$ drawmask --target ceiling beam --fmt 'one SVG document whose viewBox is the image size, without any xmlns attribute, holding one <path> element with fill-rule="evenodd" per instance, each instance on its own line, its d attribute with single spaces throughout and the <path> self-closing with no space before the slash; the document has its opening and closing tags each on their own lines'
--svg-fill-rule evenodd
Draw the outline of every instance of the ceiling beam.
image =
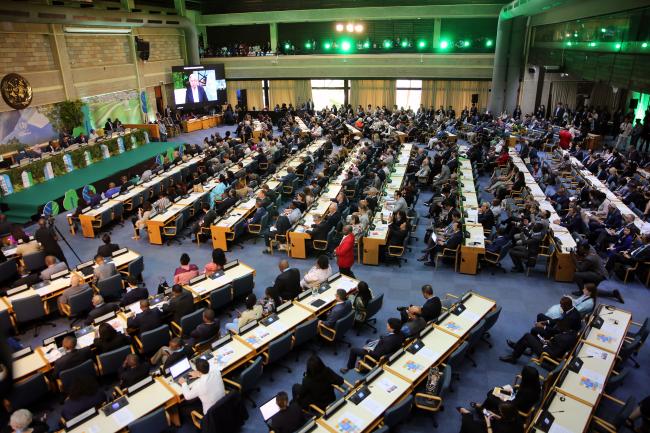
<svg viewBox="0 0 650 433">
<path fill-rule="evenodd" d="M 201 15 L 198 25 L 211 26 L 245 25 L 252 24 L 288 23 L 295 22 L 316 22 L 346 20 L 361 20 L 366 21 L 391 19 L 389 20 L 428 18 L 472 18 L 497 17 L 503 4 L 456 4 L 451 5 L 400 6 L 384 7 L 371 7 L 293 10 Z"/>
</svg>

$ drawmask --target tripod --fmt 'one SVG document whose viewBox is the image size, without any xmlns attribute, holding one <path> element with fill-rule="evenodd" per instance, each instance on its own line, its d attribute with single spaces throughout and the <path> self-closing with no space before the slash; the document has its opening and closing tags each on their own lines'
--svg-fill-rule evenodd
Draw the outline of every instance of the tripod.
<svg viewBox="0 0 650 433">
<path fill-rule="evenodd" d="M 56 226 L 55 223 L 55 219 L 52 215 L 48 219 L 48 224 L 49 228 L 55 232 L 54 234 L 64 242 L 68 247 L 80 264 L 83 262 L 76 252 L 72 247 L 67 240 Z"/>
</svg>

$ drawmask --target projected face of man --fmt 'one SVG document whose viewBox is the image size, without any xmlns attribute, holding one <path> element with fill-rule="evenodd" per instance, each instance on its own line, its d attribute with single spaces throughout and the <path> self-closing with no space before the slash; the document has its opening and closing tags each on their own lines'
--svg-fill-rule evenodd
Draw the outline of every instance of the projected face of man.
<svg viewBox="0 0 650 433">
<path fill-rule="evenodd" d="M 192 73 L 189 77 L 189 82 L 190 86 L 193 90 L 198 88 L 199 84 L 198 76 L 194 73 Z"/>
</svg>

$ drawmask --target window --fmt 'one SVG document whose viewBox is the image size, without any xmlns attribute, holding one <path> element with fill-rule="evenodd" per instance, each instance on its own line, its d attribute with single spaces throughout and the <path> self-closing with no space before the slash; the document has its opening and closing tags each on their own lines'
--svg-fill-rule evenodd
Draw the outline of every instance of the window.
<svg viewBox="0 0 650 433">
<path fill-rule="evenodd" d="M 422 80 L 396 80 L 396 104 L 398 108 L 410 109 L 417 110 L 420 105 L 422 89 Z"/>
<path fill-rule="evenodd" d="M 334 105 L 340 106 L 346 102 L 346 90 L 347 92 L 346 80 L 330 79 L 319 79 L 317 80 L 311 80 L 312 92 L 312 96 L 315 110 L 320 110 L 327 106 L 331 108 Z"/>
</svg>

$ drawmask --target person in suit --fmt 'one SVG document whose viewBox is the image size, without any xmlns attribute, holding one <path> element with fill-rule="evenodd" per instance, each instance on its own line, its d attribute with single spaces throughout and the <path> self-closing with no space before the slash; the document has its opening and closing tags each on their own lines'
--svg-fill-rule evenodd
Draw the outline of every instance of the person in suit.
<svg viewBox="0 0 650 433">
<path fill-rule="evenodd" d="M 417 260 L 423 261 L 426 260 L 428 255 L 429 260 L 424 262 L 424 265 L 429 266 L 435 266 L 435 257 L 445 249 L 454 250 L 462 243 L 463 237 L 460 227 L 460 223 L 454 222 L 452 225 L 452 234 L 445 240 L 438 239 L 433 247 L 428 250 L 423 257 Z"/>
<path fill-rule="evenodd" d="M 341 274 L 354 278 L 354 274 L 351 269 L 351 268 L 354 263 L 354 248 L 355 238 L 350 225 L 345 225 L 342 230 L 343 236 L 340 244 L 336 247 L 335 252 L 337 259 L 337 265 Z"/>
<path fill-rule="evenodd" d="M 194 234 L 195 236 L 199 237 L 199 230 L 202 228 L 206 229 L 209 228 L 216 218 L 217 214 L 216 214 L 215 210 L 211 209 L 210 203 L 204 202 L 202 205 L 202 210 L 203 214 L 191 227 L 190 232 Z"/>
<path fill-rule="evenodd" d="M 324 364 L 316 354 L 312 354 L 307 362 L 307 367 L 301 383 L 293 385 L 292 390 L 293 398 L 304 410 L 308 410 L 311 404 L 323 410 L 336 399 L 334 391 L 333 385 L 343 385 L 344 379 Z"/>
<path fill-rule="evenodd" d="M 399 307 L 402 323 L 405 323 L 408 319 L 408 313 L 416 314 L 423 318 L 425 321 L 429 322 L 437 319 L 442 310 L 442 304 L 440 298 L 434 295 L 432 286 L 428 284 L 421 286 L 421 291 L 425 301 L 423 305 L 421 306 L 410 305 L 409 307 Z"/>
<path fill-rule="evenodd" d="M 90 347 L 79 349 L 76 348 L 77 340 L 75 336 L 70 335 L 63 338 L 62 347 L 66 353 L 57 360 L 56 359 L 53 372 L 55 377 L 58 377 L 61 372 L 77 366 L 91 358 L 92 354 Z"/>
<path fill-rule="evenodd" d="M 303 413 L 300 406 L 295 399 L 290 403 L 286 392 L 282 391 L 276 395 L 276 403 L 280 410 L 268 421 L 274 433 L 292 433 L 299 429 L 305 422 Z"/>
<path fill-rule="evenodd" d="M 105 279 L 113 276 L 117 274 L 117 271 L 114 263 L 106 263 L 104 257 L 104 256 L 97 254 L 94 259 L 96 266 L 93 272 L 95 283 Z"/>
<path fill-rule="evenodd" d="M 490 203 L 486 201 L 481 204 L 481 206 L 478 211 L 478 223 L 482 224 L 483 228 L 490 231 L 495 224 L 495 216 L 490 207 Z"/>
<path fill-rule="evenodd" d="M 260 199 L 256 199 L 255 204 L 255 211 L 250 218 L 247 218 L 242 226 L 242 232 L 247 229 L 249 225 L 254 224 L 260 224 L 263 217 L 267 214 L 267 210 L 263 205 L 263 201 Z"/>
<path fill-rule="evenodd" d="M 182 317 L 194 311 L 194 302 L 192 294 L 184 289 L 181 285 L 175 284 L 172 288 L 172 297 L 167 305 L 163 306 L 163 313 L 171 316 L 173 321 L 179 325 Z"/>
<path fill-rule="evenodd" d="M 186 87 L 185 103 L 189 104 L 194 103 L 203 103 L 208 102 L 208 98 L 205 90 L 203 86 L 199 83 L 199 79 L 198 74 L 194 72 L 189 75 L 188 80 L 188 84 Z"/>
<path fill-rule="evenodd" d="M 135 332 L 140 333 L 155 329 L 163 324 L 162 314 L 158 308 L 150 309 L 150 305 L 147 299 L 140 300 L 140 306 L 141 312 L 133 317 L 130 317 L 127 321 L 127 327 L 134 330 Z"/>
<path fill-rule="evenodd" d="M 49 255 L 45 257 L 46 270 L 45 268 L 40 274 L 40 280 L 47 281 L 51 279 L 51 276 L 57 273 L 69 269 L 65 262 L 58 261 L 56 257 L 52 255 Z"/>
<path fill-rule="evenodd" d="M 531 349 L 533 353 L 539 356 L 543 352 L 547 352 L 553 359 L 560 359 L 574 346 L 577 340 L 577 331 L 570 329 L 564 329 L 547 339 L 539 335 L 534 335 L 531 333 L 525 333 L 517 342 L 507 341 L 513 350 L 511 354 L 499 357 L 501 361 L 514 364 L 527 348 Z"/>
<path fill-rule="evenodd" d="M 38 222 L 39 228 L 35 231 L 34 237 L 41 246 L 46 255 L 54 255 L 59 261 L 66 262 L 65 256 L 61 248 L 58 243 L 58 238 L 54 232 L 53 228 L 49 228 L 45 218 L 40 218 Z"/>
<path fill-rule="evenodd" d="M 117 331 L 108 322 L 102 322 L 98 328 L 98 336 L 94 339 L 93 344 L 98 354 L 109 352 L 116 349 L 129 345 L 130 341 L 129 337 L 122 333 Z"/>
<path fill-rule="evenodd" d="M 112 253 L 120 249 L 118 244 L 111 243 L 111 237 L 107 234 L 103 234 L 102 239 L 103 245 L 100 245 L 97 250 L 97 255 L 100 255 L 104 257 L 111 257 Z"/>
<path fill-rule="evenodd" d="M 531 332 L 534 335 L 540 335 L 545 338 L 548 338 L 564 329 L 571 329 L 576 331 L 580 330 L 582 323 L 582 318 L 580 312 L 573 306 L 573 302 L 571 298 L 567 296 L 563 296 L 560 301 L 561 314 L 559 318 L 551 318 L 541 313 L 537 315 L 537 320 Z"/>
<path fill-rule="evenodd" d="M 40 280 L 39 275 L 35 274 L 31 274 L 28 270 L 26 266 L 22 265 L 17 265 L 17 271 L 19 276 L 18 279 L 11 284 L 12 288 L 18 287 L 25 284 L 31 286 L 39 282 Z"/>
<path fill-rule="evenodd" d="M 89 288 L 88 284 L 84 283 L 82 285 L 80 276 L 76 274 L 71 274 L 70 281 L 70 286 L 62 292 L 58 299 L 58 304 L 60 311 L 63 311 L 61 306 L 69 303 L 69 300 L 72 296 L 83 292 Z"/>
<path fill-rule="evenodd" d="M 120 306 L 123 307 L 130 305 L 140 300 L 147 299 L 149 295 L 148 290 L 144 287 L 139 287 L 137 279 L 133 276 L 129 275 L 126 280 L 126 293 L 122 297 L 120 302 Z"/>
<path fill-rule="evenodd" d="M 337 320 L 342 318 L 352 310 L 351 302 L 347 298 L 347 292 L 343 289 L 337 289 L 335 297 L 336 303 L 332 308 L 327 314 L 324 320 L 318 322 L 330 328 L 334 326 Z"/>
<path fill-rule="evenodd" d="M 286 301 L 294 299 L 301 291 L 300 282 L 300 271 L 296 268 L 290 268 L 288 260 L 282 259 L 278 266 L 280 273 L 275 280 L 272 292 L 275 295 L 279 296 L 282 300 Z"/>
<path fill-rule="evenodd" d="M 562 103 L 558 102 L 553 112 L 553 123 L 556 125 L 561 125 L 563 121 L 565 110 Z"/>
<path fill-rule="evenodd" d="M 515 405 L 511 402 L 500 403 L 496 414 L 486 415 L 482 415 L 483 419 L 478 420 L 474 419 L 473 413 L 466 409 L 461 407 L 457 409 L 462 417 L 461 428 L 460 433 L 519 433 L 523 432 L 523 419 L 519 416 Z"/>
<path fill-rule="evenodd" d="M 98 407 L 106 401 L 106 394 L 102 391 L 94 377 L 87 375 L 73 377 L 68 390 L 68 398 L 64 401 L 61 417 L 66 420 L 70 420 L 80 414 L 93 407 Z"/>
<path fill-rule="evenodd" d="M 119 381 L 119 385 L 122 390 L 137 383 L 145 378 L 149 375 L 150 365 L 149 363 L 145 361 L 141 362 L 139 357 L 135 354 L 132 353 L 127 355 L 121 367 L 118 372 Z"/>
<path fill-rule="evenodd" d="M 341 374 L 345 374 L 355 366 L 358 357 L 363 358 L 366 354 L 378 361 L 382 356 L 388 356 L 398 350 L 404 340 L 404 336 L 401 332 L 402 321 L 397 318 L 389 318 L 387 322 L 387 334 L 380 337 L 376 344 L 372 348 L 366 347 L 351 347 L 346 367 L 340 369 Z"/>
<path fill-rule="evenodd" d="M 206 341 L 213 338 L 218 338 L 220 327 L 220 321 L 215 319 L 215 311 L 207 307 L 202 314 L 202 323 L 197 326 L 190 334 L 191 340 L 187 343 L 190 345 L 200 342 Z"/>
<path fill-rule="evenodd" d="M 155 366 L 161 363 L 163 370 L 166 370 L 184 358 L 189 358 L 192 354 L 191 346 L 189 348 L 181 338 L 176 337 L 171 339 L 168 346 L 162 346 L 150 359 L 151 364 Z"/>
<path fill-rule="evenodd" d="M 100 295 L 94 295 L 92 299 L 93 309 L 89 312 L 87 317 L 84 323 L 86 326 L 91 325 L 93 321 L 97 318 L 107 314 L 116 310 L 120 307 L 117 303 L 105 303 L 103 297 Z"/>
<path fill-rule="evenodd" d="M 517 410 L 526 413 L 539 401 L 542 392 L 538 369 L 532 366 L 524 366 L 521 372 L 521 381 L 518 388 L 515 391 L 509 384 L 501 388 L 514 393 L 514 398 L 510 400 Z M 469 404 L 480 414 L 484 408 L 494 413 L 498 413 L 500 403 L 511 397 L 505 396 L 502 398 L 495 396 L 494 388 L 487 393 L 485 401 L 481 404 L 473 402 Z"/>
</svg>

